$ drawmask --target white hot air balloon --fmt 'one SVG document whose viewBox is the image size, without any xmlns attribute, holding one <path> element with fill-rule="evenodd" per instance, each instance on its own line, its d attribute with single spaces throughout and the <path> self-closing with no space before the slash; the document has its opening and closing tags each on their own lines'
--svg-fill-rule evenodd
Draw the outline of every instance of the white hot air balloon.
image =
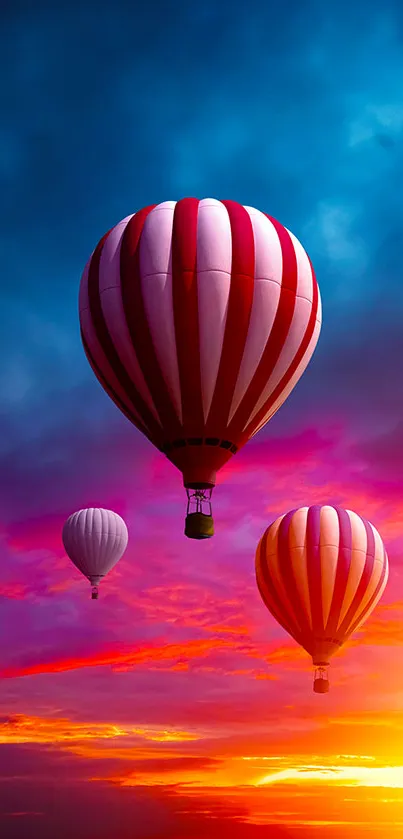
<svg viewBox="0 0 403 839">
<path fill-rule="evenodd" d="M 128 533 L 126 524 L 120 516 L 112 511 L 99 508 L 87 508 L 74 513 L 67 519 L 63 527 L 62 538 L 67 555 L 82 574 L 90 581 L 92 588 L 92 599 L 98 599 L 98 586 L 101 580 L 116 564 L 125 552 L 128 542 Z"/>
</svg>

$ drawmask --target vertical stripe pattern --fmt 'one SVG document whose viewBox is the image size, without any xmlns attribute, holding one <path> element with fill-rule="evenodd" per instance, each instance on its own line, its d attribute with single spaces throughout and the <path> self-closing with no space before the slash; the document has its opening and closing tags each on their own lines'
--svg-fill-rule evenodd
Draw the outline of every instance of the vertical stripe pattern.
<svg viewBox="0 0 403 839">
<path fill-rule="evenodd" d="M 301 244 L 282 224 L 257 210 L 229 201 L 190 198 L 148 206 L 120 222 L 101 239 L 90 259 L 82 277 L 79 302 L 81 331 L 87 357 L 102 386 L 129 419 L 175 462 L 173 450 L 181 448 L 181 463 L 185 463 L 182 447 L 199 445 L 208 448 L 211 465 L 220 466 L 273 416 L 302 374 L 316 346 L 321 326 L 320 296 L 312 266 Z"/>
<path fill-rule="evenodd" d="M 256 573 L 259 591 L 266 606 L 280 624 L 315 658 L 329 658 L 371 613 L 382 595 L 388 579 L 388 558 L 380 536 L 372 524 L 351 511 L 329 506 L 314 506 L 294 510 L 278 519 L 268 527 L 258 546 L 256 554 Z"/>
<path fill-rule="evenodd" d="M 69 517 L 63 526 L 62 539 L 67 555 L 82 574 L 95 584 L 110 571 L 123 555 L 128 543 L 128 531 L 125 523 L 119 515 L 112 511 L 99 508 L 89 508 L 80 510 Z"/>
</svg>

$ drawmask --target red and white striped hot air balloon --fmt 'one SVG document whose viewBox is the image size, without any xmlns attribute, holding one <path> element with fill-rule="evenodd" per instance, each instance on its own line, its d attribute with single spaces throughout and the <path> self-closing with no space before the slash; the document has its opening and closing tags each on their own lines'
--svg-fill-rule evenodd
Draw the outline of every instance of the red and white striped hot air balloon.
<svg viewBox="0 0 403 839">
<path fill-rule="evenodd" d="M 82 338 L 87 357 L 101 385 L 125 415 L 181 471 L 188 496 L 188 511 L 185 534 L 196 539 L 213 535 L 210 498 L 218 470 L 269 421 L 288 396 L 308 364 L 318 340 L 321 323 L 321 306 L 318 286 L 308 256 L 297 239 L 277 221 L 258 210 L 229 201 L 186 199 L 146 207 L 117 224 L 99 242 L 84 270 L 80 290 L 80 318 Z"/>
<path fill-rule="evenodd" d="M 351 634 L 359 628 L 372 612 L 382 595 L 388 580 L 388 557 L 379 533 L 372 524 L 352 511 L 330 506 L 311 506 L 294 510 L 279 518 L 268 527 L 259 543 L 256 554 L 256 572 L 258 588 L 265 605 L 278 622 L 312 657 L 315 672 L 314 691 L 320 693 L 328 692 L 329 687 L 327 672 L 330 657 L 338 650 Z"/>
</svg>

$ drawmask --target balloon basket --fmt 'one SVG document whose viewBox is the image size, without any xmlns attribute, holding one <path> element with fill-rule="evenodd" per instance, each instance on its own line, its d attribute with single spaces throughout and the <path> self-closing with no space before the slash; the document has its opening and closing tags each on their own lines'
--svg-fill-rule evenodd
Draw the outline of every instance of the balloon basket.
<svg viewBox="0 0 403 839">
<path fill-rule="evenodd" d="M 328 672 L 326 667 L 318 667 L 315 671 L 314 675 L 313 690 L 316 693 L 320 694 L 324 694 L 329 692 L 329 683 Z"/>
<path fill-rule="evenodd" d="M 186 516 L 185 525 L 185 534 L 188 538 L 197 539 L 204 539 L 212 537 L 214 534 L 214 524 L 212 516 L 201 513 L 191 513 Z"/>
<path fill-rule="evenodd" d="M 93 586 L 91 590 L 91 599 L 93 600 L 97 600 L 99 596 L 98 586 Z"/>
<path fill-rule="evenodd" d="M 186 490 L 188 499 L 186 520 L 185 521 L 185 534 L 188 538 L 197 539 L 205 539 L 214 536 L 214 523 L 212 515 L 212 509 L 211 500 L 212 488 L 188 489 Z"/>
</svg>

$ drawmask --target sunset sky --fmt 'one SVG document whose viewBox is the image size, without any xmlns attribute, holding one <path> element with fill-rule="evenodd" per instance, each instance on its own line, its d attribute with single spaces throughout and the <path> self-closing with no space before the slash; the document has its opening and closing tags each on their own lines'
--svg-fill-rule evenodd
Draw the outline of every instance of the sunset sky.
<svg viewBox="0 0 403 839">
<path fill-rule="evenodd" d="M 142 4 L 127 0 L 17 0 L 2 7 L 0 33 L 1 324 L 0 329 L 0 834 L 3 839 L 264 839 L 393 839 L 403 833 L 403 280 L 403 5 L 396 0 L 295 0 L 242 2 L 150 0 Z M 313 360 L 290 398 L 267 427 L 222 470 L 214 496 L 216 536 L 211 540 L 192 543 L 183 536 L 185 500 L 180 474 L 120 414 L 95 379 L 81 348 L 77 309 L 79 275 L 102 233 L 142 206 L 189 195 L 232 199 L 272 214 L 299 237 L 313 261 L 323 300 L 323 329 Z M 332 661 L 330 694 L 313 695 L 310 661 L 263 608 L 254 581 L 255 546 L 268 524 L 291 508 L 316 503 L 340 504 L 368 518 L 383 536 L 390 560 L 390 581 L 373 616 Z M 89 506 L 109 507 L 123 516 L 129 528 L 129 548 L 92 603 L 88 584 L 67 559 L 60 540 L 63 521 L 75 510 Z"/>
</svg>

